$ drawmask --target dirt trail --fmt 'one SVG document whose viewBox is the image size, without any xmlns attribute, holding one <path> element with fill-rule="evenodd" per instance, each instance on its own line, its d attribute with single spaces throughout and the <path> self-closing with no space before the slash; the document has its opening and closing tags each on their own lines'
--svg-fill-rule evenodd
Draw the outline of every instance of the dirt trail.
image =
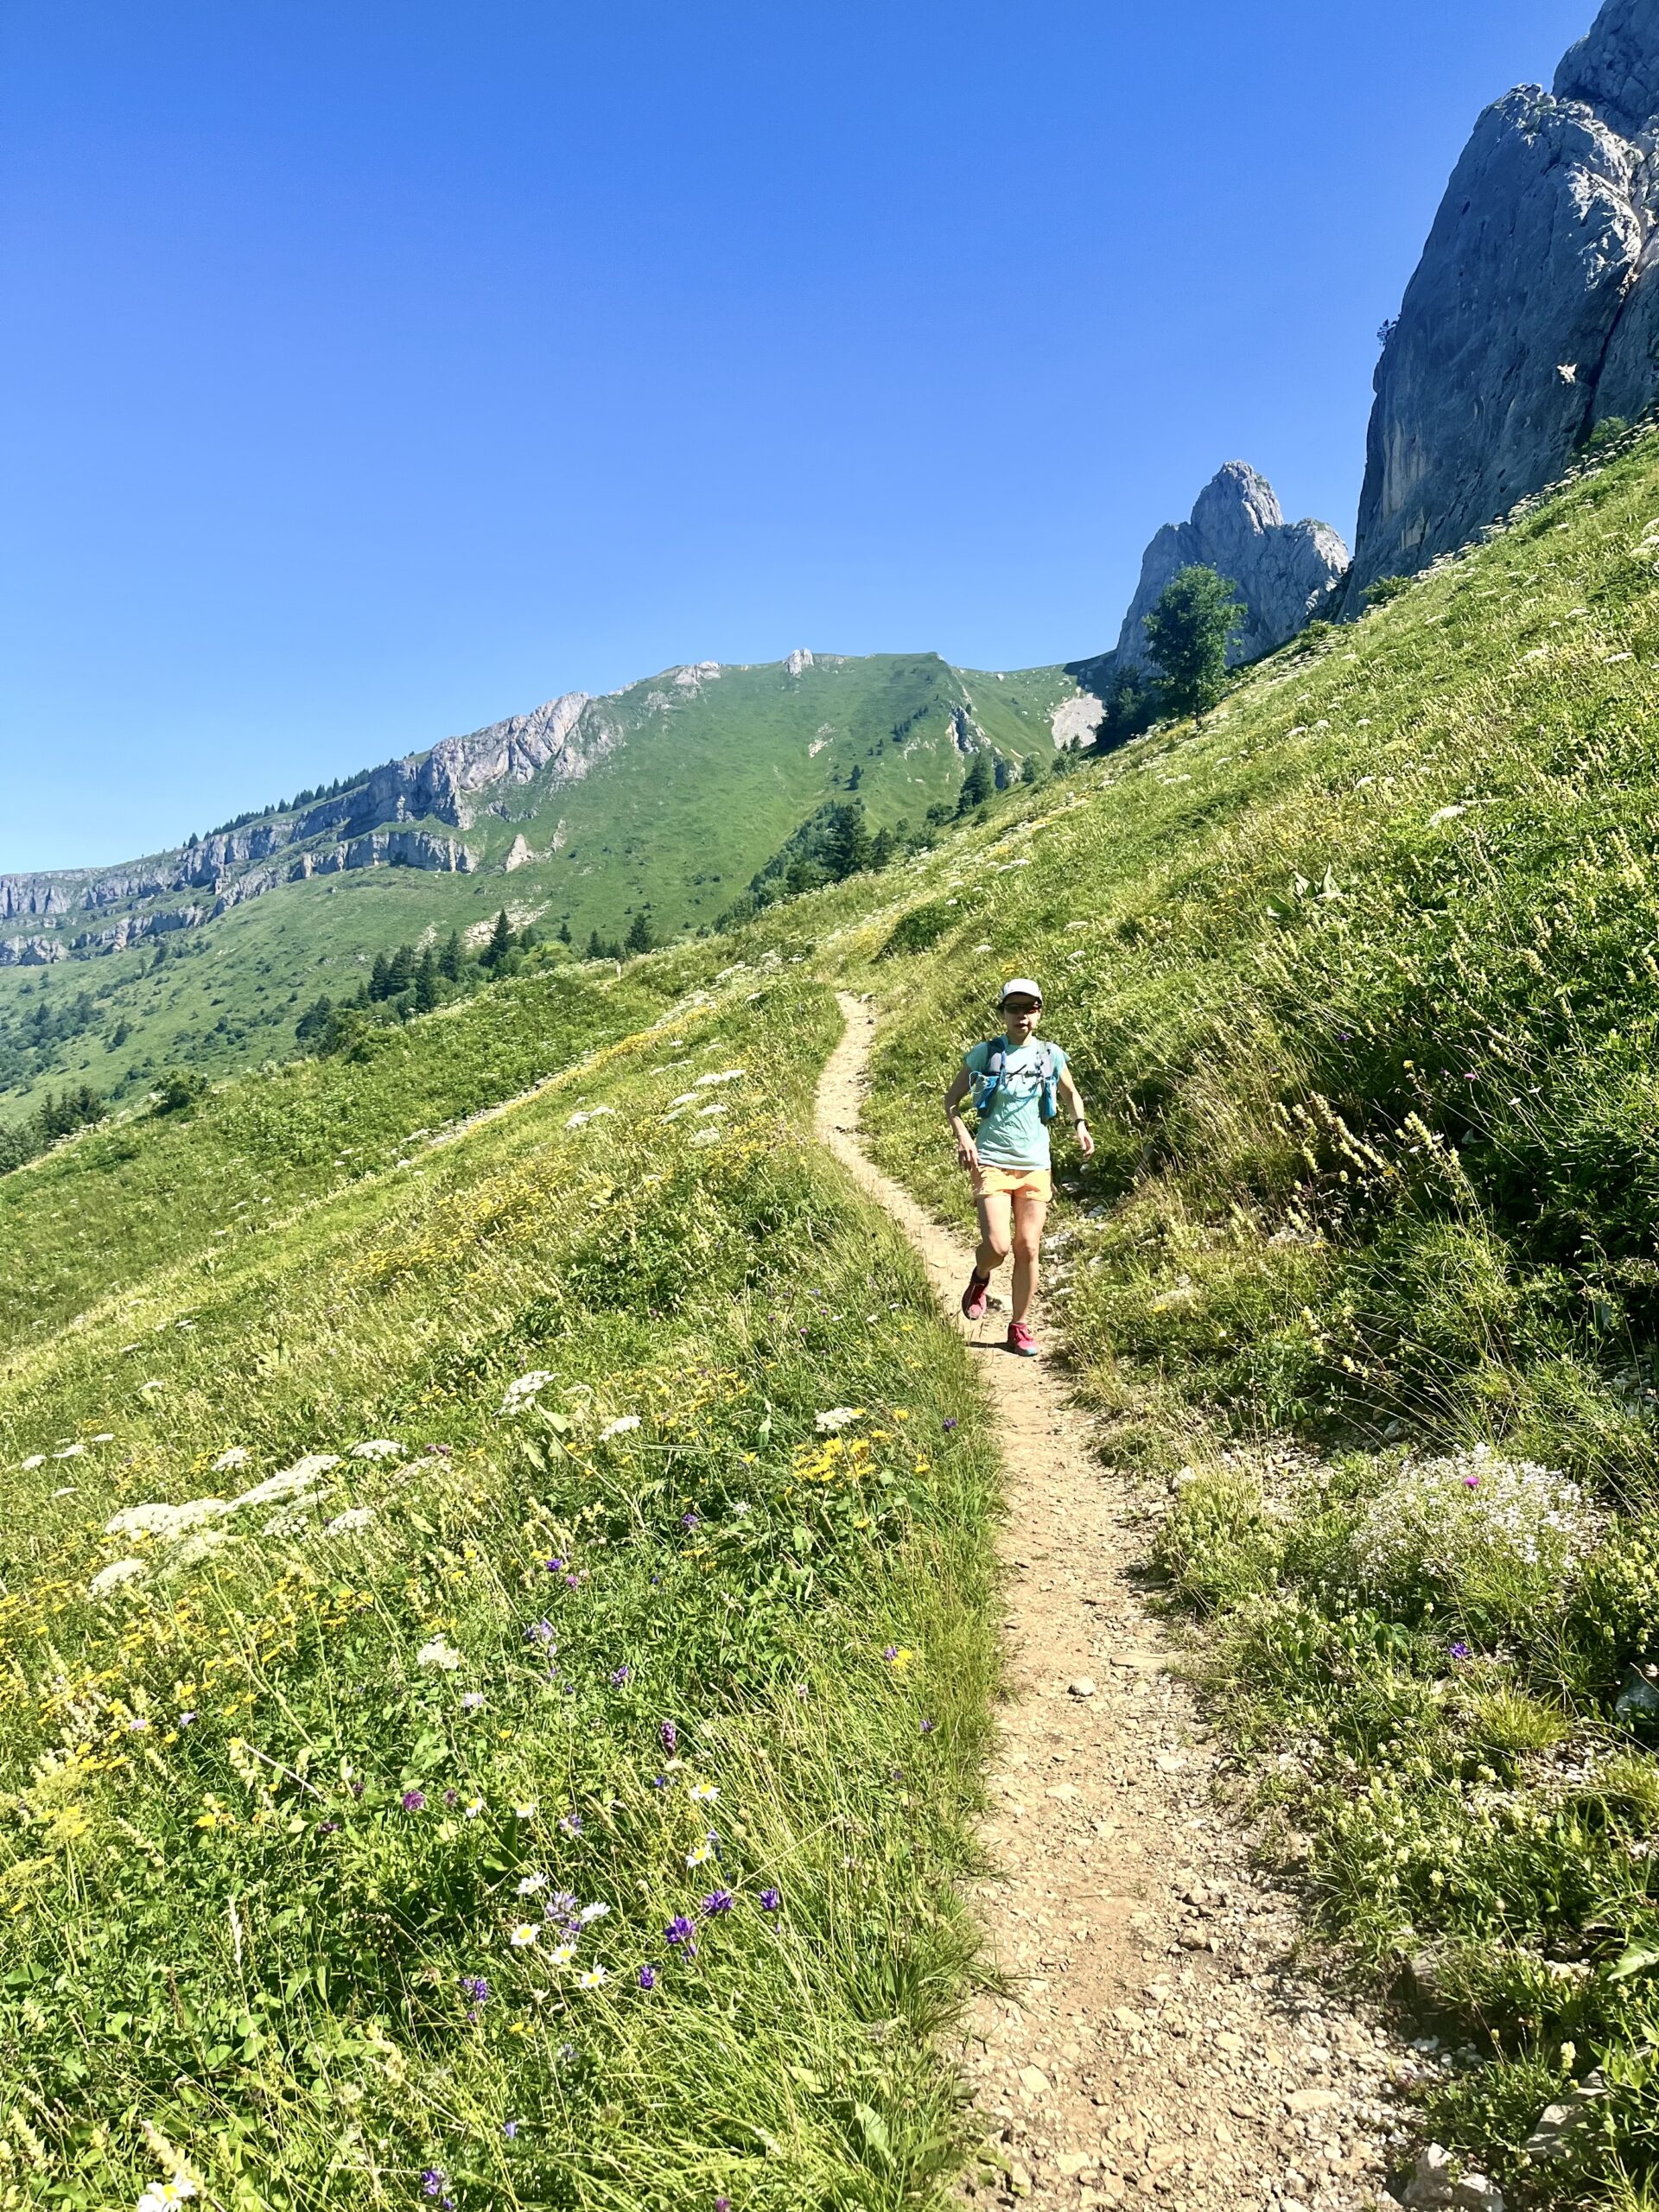
<svg viewBox="0 0 1659 2212">
<path fill-rule="evenodd" d="M 985 2163 L 968 2192 L 1046 2205 L 1127 2205 L 1144 2197 L 1201 2212 L 1294 2202 L 1345 2212 L 1377 2202 L 1391 2149 L 1390 2085 L 1422 2063 L 1293 1965 L 1298 1927 L 1292 1901 L 1252 1871 L 1245 1840 L 1214 1804 L 1215 1750 L 1136 1584 L 1147 1547 L 1128 1485 L 1102 1466 L 1056 1369 L 1003 1352 L 1006 1319 L 995 1313 L 966 1333 L 984 1351 L 982 1371 L 1008 1476 L 1005 1530 L 1007 1694 L 982 1838 L 1000 1872 L 976 1898 L 1009 1994 L 981 1998 L 969 2018 L 962 2057 L 986 2132 Z M 952 1316 L 972 1255 L 864 1158 L 855 1136 L 874 1015 L 863 1001 L 842 995 L 848 1027 L 818 1087 L 817 1135 L 911 1236 Z"/>
</svg>

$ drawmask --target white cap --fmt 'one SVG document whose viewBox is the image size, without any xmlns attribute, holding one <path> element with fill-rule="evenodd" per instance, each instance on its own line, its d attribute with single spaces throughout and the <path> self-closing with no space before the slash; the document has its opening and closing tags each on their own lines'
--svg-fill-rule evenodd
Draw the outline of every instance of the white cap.
<svg viewBox="0 0 1659 2212">
<path fill-rule="evenodd" d="M 1043 995 L 1040 985 L 1033 980 L 1027 977 L 1015 977 L 1005 982 L 1002 988 L 999 1003 L 1005 1002 L 1012 995 L 1020 995 L 1028 996 L 1041 1002 Z"/>
</svg>

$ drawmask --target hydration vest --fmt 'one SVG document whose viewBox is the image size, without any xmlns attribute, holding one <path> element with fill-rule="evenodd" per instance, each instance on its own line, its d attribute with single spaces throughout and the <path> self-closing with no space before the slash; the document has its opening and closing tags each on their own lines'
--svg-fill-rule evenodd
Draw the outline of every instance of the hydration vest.
<svg viewBox="0 0 1659 2212">
<path fill-rule="evenodd" d="M 1006 1079 L 1007 1054 L 1006 1037 L 999 1036 L 986 1042 L 987 1063 L 984 1073 L 975 1077 L 973 1100 L 976 1114 L 982 1117 Z M 1058 1112 L 1058 1075 L 1047 1044 L 1039 1041 L 1037 1046 L 1040 1085 L 1039 1114 L 1044 1124 L 1053 1122 Z"/>
</svg>

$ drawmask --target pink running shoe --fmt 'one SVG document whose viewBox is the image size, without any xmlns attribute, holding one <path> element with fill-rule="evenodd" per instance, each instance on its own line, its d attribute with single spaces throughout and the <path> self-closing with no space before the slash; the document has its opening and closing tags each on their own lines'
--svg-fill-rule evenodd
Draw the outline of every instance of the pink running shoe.
<svg viewBox="0 0 1659 2212">
<path fill-rule="evenodd" d="M 985 1315 L 990 1279 L 974 1271 L 961 1300 L 961 1310 L 964 1317 L 971 1321 L 977 1321 Z"/>
<path fill-rule="evenodd" d="M 1011 1352 L 1026 1357 L 1035 1357 L 1039 1356 L 1038 1347 L 1032 1332 L 1025 1323 L 1016 1321 L 1010 1324 L 1006 1342 L 1007 1350 Z"/>
</svg>

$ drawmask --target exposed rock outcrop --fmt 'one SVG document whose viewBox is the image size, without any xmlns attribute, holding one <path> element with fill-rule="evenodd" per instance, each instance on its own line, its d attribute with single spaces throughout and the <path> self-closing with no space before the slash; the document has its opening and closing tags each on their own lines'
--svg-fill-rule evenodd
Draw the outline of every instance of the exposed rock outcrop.
<svg viewBox="0 0 1659 2212">
<path fill-rule="evenodd" d="M 1607 0 L 1590 33 L 1565 56 L 1550 93 L 1531 86 L 1509 92 L 1481 117 L 1451 181 L 1378 365 L 1352 582 L 1357 589 L 1388 574 L 1413 572 L 1459 545 L 1561 473 L 1597 422 L 1639 415 L 1659 396 L 1659 15 L 1651 0 Z"/>
<path fill-rule="evenodd" d="M 1323 523 L 1308 520 L 1287 524 L 1271 486 L 1250 466 L 1236 461 L 1228 463 L 1200 493 L 1187 523 L 1160 528 L 1144 554 L 1139 585 L 1122 626 L 1113 664 L 1119 669 L 1141 670 L 1151 665 L 1143 620 L 1173 577 L 1185 566 L 1210 565 L 1236 585 L 1247 609 L 1246 620 L 1234 636 L 1229 657 L 1236 663 L 1254 658 L 1287 641 L 1327 602 L 1348 565 L 1347 549 L 1337 533 Z"/>
</svg>

